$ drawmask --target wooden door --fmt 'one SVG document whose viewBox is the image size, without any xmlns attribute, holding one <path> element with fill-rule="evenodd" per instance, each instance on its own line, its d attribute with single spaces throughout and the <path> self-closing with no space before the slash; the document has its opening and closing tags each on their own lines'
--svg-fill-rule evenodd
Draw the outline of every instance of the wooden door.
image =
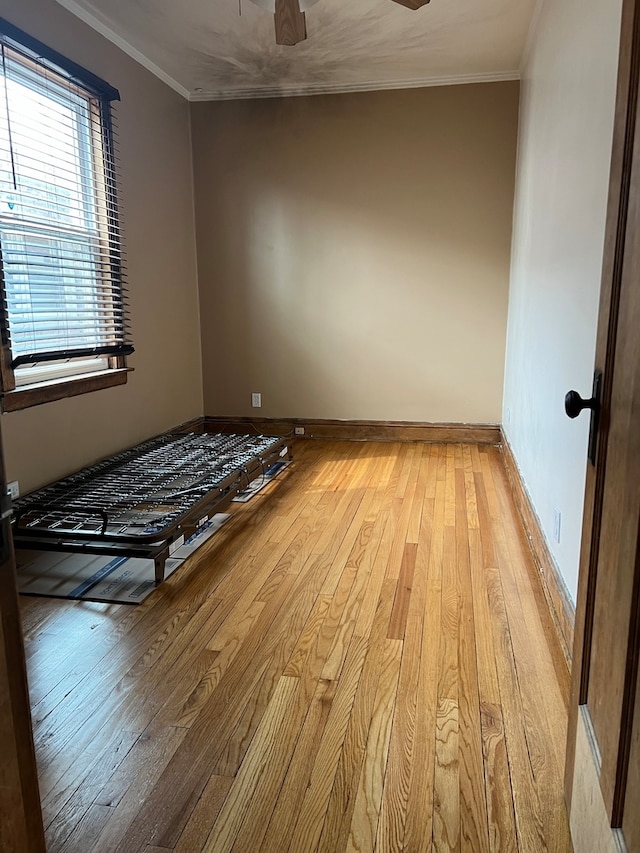
<svg viewBox="0 0 640 853">
<path fill-rule="evenodd" d="M 640 135 L 638 103 L 638 80 L 640 65 L 640 0 L 624 0 L 616 113 L 596 361 L 596 367 L 603 371 L 600 426 L 595 464 L 588 467 L 575 638 L 565 789 L 576 853 L 605 853 L 626 848 L 629 853 L 640 853 L 640 699 L 638 695 L 638 658 L 640 650 L 640 187 Z"/>
<path fill-rule="evenodd" d="M 16 586 L 14 557 L 9 524 L 7 498 L 0 497 L 0 633 L 0 852 L 5 853 L 44 853 L 45 848 L 32 734 L 23 645 Z M 0 433 L 0 495 L 6 496 L 6 485 Z"/>
</svg>

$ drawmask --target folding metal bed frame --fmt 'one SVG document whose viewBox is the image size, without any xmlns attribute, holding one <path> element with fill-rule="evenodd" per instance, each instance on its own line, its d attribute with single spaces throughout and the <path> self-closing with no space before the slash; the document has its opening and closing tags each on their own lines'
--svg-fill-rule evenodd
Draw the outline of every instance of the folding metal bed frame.
<svg viewBox="0 0 640 853">
<path fill-rule="evenodd" d="M 15 547 L 37 550 L 72 551 L 150 558 L 154 560 L 156 584 L 163 581 L 166 558 L 214 514 L 223 510 L 239 492 L 278 463 L 292 457 L 286 438 L 260 435 L 184 434 L 169 433 L 150 440 L 19 499 L 14 504 L 13 534 Z"/>
</svg>

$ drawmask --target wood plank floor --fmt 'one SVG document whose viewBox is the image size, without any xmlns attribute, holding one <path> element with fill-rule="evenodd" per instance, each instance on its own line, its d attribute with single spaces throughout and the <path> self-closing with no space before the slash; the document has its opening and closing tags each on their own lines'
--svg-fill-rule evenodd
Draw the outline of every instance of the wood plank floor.
<svg viewBox="0 0 640 853">
<path fill-rule="evenodd" d="M 568 853 L 571 849 L 561 789 L 569 677 L 508 489 L 499 449 L 476 446 L 308 441 L 297 445 L 294 465 L 262 495 L 246 505 L 234 505 L 234 518 L 197 556 L 138 607 L 22 598 L 22 603 L 42 801 L 49 853 L 231 853 L 417 853 L 421 851 Z"/>
</svg>

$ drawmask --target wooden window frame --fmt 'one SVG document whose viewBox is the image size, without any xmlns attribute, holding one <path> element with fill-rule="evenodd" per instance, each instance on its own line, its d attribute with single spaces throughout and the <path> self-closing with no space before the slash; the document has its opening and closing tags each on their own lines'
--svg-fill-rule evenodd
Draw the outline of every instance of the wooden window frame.
<svg viewBox="0 0 640 853">
<path fill-rule="evenodd" d="M 9 318 L 4 297 L 4 275 L 2 269 L 2 252 L 0 248 L 0 405 L 2 412 L 11 412 L 50 402 L 125 384 L 132 368 L 128 367 L 126 355 L 107 356 L 107 368 L 103 363 L 97 370 L 47 379 L 17 386 L 10 342 Z M 60 68 L 59 75 L 88 100 L 95 119 L 91 129 L 94 136 L 91 148 L 97 181 L 106 186 L 105 169 L 113 170 L 115 166 L 111 102 L 120 99 L 118 91 L 95 75 L 0 18 L 0 34 L 27 52 L 32 52 L 52 67 L 53 74 Z M 97 214 L 101 233 L 100 242 L 107 246 L 113 237 L 106 224 L 108 217 L 119 217 L 119 205 L 115 186 L 102 193 L 105 205 Z M 124 278 L 121 274 L 116 277 L 124 303 Z M 122 244 L 121 236 L 117 225 L 118 252 Z M 118 261 L 107 262 L 108 254 L 101 256 L 102 263 L 121 263 Z M 25 56 L 25 65 L 30 62 Z M 126 327 L 126 315 L 123 321 Z"/>
</svg>

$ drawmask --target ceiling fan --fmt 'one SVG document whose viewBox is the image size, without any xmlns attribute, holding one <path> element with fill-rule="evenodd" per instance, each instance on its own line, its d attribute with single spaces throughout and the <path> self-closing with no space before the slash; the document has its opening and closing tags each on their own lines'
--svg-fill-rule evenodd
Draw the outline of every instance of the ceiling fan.
<svg viewBox="0 0 640 853">
<path fill-rule="evenodd" d="M 275 0 L 275 25 L 276 43 L 282 45 L 294 45 L 307 38 L 306 23 L 306 10 L 318 0 Z M 414 10 L 419 9 L 430 2 L 430 0 L 392 0 L 407 8 Z M 274 0 L 254 0 L 252 1 L 263 8 L 269 8 L 273 12 Z"/>
</svg>

